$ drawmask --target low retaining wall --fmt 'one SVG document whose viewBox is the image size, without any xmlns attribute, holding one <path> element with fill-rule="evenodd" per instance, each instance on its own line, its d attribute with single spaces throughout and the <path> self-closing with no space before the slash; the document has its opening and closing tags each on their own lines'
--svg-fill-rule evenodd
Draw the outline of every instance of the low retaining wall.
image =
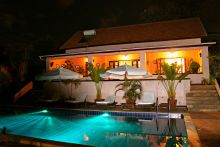
<svg viewBox="0 0 220 147">
<path fill-rule="evenodd" d="M 88 94 L 87 101 L 90 102 L 94 102 L 94 101 L 96 97 L 96 91 L 94 82 L 90 80 L 86 80 L 81 82 L 80 86 L 77 88 L 74 87 L 74 83 L 72 86 L 72 93 L 71 90 L 71 84 L 67 85 L 61 82 L 48 82 L 44 85 L 46 92 L 52 94 L 49 96 L 55 98 L 61 97 L 65 99 L 73 97 L 73 98 L 77 96 L 80 93 L 86 93 Z M 159 103 L 163 103 L 167 102 L 167 94 L 160 80 L 153 79 L 149 79 L 147 80 L 141 80 L 141 81 L 143 88 L 143 92 L 146 91 L 150 91 L 154 93 L 155 94 L 155 98 L 158 97 Z M 178 84 L 176 92 L 177 105 L 185 106 L 186 104 L 186 93 L 190 91 L 190 79 L 183 79 L 182 82 Z M 105 80 L 107 81 L 103 81 L 102 90 L 102 98 L 104 98 L 107 96 L 116 94 L 115 93 L 115 86 L 123 81 L 114 81 L 108 80 L 110 81 Z M 117 93 L 116 97 L 116 101 L 117 103 L 121 103 L 125 102 L 125 99 L 122 99 L 123 93 L 122 91 L 121 91 Z"/>
</svg>

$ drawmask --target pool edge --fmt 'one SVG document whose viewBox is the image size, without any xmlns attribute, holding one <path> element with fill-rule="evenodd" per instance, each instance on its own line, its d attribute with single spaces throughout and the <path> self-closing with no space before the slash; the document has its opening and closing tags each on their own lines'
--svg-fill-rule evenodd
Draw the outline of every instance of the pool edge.
<svg viewBox="0 0 220 147">
<path fill-rule="evenodd" d="M 202 144 L 197 131 L 196 128 L 193 123 L 191 117 L 189 113 L 183 113 L 184 117 L 184 120 L 187 132 L 188 138 L 188 143 L 189 147 L 195 147 L 193 146 L 198 147 L 202 147 Z"/>
</svg>

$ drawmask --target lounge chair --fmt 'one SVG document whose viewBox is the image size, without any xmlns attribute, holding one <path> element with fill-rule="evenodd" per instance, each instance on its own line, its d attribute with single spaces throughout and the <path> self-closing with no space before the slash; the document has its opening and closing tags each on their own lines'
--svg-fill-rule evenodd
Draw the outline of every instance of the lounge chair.
<svg viewBox="0 0 220 147">
<path fill-rule="evenodd" d="M 87 94 L 85 93 L 81 93 L 74 99 L 70 99 L 63 101 L 66 103 L 74 104 L 85 103 L 86 102 Z"/>
<path fill-rule="evenodd" d="M 96 104 L 99 105 L 111 105 L 115 103 L 116 96 L 107 96 L 104 101 L 96 101 Z"/>
<path fill-rule="evenodd" d="M 59 101 L 59 99 L 41 99 L 40 102 L 46 102 L 50 103 Z"/>
<path fill-rule="evenodd" d="M 153 92 L 145 92 L 144 91 L 143 96 L 139 102 L 135 104 L 138 106 L 144 107 L 147 106 L 151 106 L 155 107 L 155 97 Z"/>
<path fill-rule="evenodd" d="M 52 98 L 48 99 L 44 98 L 45 99 L 39 99 L 38 101 L 39 105 L 46 106 L 56 106 L 60 100 L 61 99 L 56 98 Z"/>
</svg>

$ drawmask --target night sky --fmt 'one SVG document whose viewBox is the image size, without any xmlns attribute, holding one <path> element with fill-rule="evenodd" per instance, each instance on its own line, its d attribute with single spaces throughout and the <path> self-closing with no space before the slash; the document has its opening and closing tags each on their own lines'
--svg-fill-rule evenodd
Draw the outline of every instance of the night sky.
<svg viewBox="0 0 220 147">
<path fill-rule="evenodd" d="M 28 60 L 29 64 L 31 63 L 31 67 L 39 66 L 40 61 L 38 59 L 39 55 L 55 53 L 60 46 L 72 35 L 77 31 L 107 27 L 119 26 L 142 23 L 159 21 L 177 19 L 195 17 L 199 17 L 207 30 L 208 36 L 208 40 L 219 42 L 220 34 L 220 0 L 106 0 L 108 1 L 100 0 L 0 0 L 0 44 L 1 54 L 0 63 L 2 64 L 17 63 L 21 61 Z"/>
<path fill-rule="evenodd" d="M 220 27 L 220 21 L 219 17 L 220 13 L 220 4 L 219 0 L 186 0 L 182 1 L 178 0 L 122 0 L 110 0 L 106 1 L 100 0 L 0 0 L 0 42 L 1 46 L 6 46 L 18 43 L 19 44 L 28 44 L 35 48 L 41 48 L 47 50 L 59 48 L 73 33 L 80 30 L 126 25 L 166 20 L 193 17 L 200 17 L 209 35 L 220 33 L 219 25 Z"/>
</svg>

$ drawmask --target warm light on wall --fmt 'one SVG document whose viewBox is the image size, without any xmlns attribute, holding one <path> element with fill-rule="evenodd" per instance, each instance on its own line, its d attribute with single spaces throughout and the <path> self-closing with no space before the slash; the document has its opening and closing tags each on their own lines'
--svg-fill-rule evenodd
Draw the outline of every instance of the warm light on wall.
<svg viewBox="0 0 220 147">
<path fill-rule="evenodd" d="M 130 57 L 127 55 L 123 55 L 122 58 L 122 60 L 130 60 Z"/>
<path fill-rule="evenodd" d="M 88 63 L 88 58 L 84 58 L 86 63 L 87 61 Z"/>
<path fill-rule="evenodd" d="M 174 58 L 178 57 L 178 53 L 176 52 L 167 52 L 166 55 L 167 58 Z"/>
</svg>

